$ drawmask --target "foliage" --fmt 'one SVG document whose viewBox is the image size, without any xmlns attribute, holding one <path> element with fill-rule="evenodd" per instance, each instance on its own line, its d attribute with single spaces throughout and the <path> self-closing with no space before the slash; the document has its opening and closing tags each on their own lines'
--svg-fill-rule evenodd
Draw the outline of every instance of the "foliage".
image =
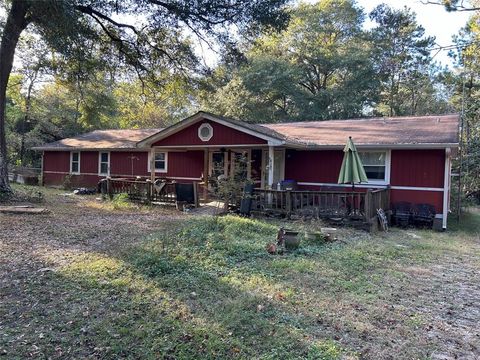
<svg viewBox="0 0 480 360">
<path fill-rule="evenodd" d="M 468 198 L 480 203 L 480 82 L 480 14 L 475 14 L 471 18 L 466 26 L 455 39 L 456 44 L 458 45 L 457 52 L 450 54 L 456 59 L 458 68 L 456 73 L 447 74 L 445 81 L 453 88 L 453 94 L 450 100 L 453 105 L 459 112 L 463 110 L 463 117 L 461 131 L 462 158 L 457 160 L 454 164 L 454 171 L 458 173 L 461 171 L 462 193 Z"/>
<path fill-rule="evenodd" d="M 127 193 L 125 193 L 115 194 L 111 202 L 114 210 L 118 210 L 131 208 L 132 205 L 129 199 L 129 197 Z"/>
<path fill-rule="evenodd" d="M 436 99 L 434 68 L 431 62 L 430 51 L 434 44 L 435 38 L 426 36 L 424 28 L 417 23 L 415 14 L 406 8 L 402 10 L 395 10 L 382 3 L 371 12 L 370 17 L 378 25 L 370 32 L 374 46 L 375 65 L 381 80 L 380 95 L 380 101 L 376 109 L 381 115 L 396 116 L 403 115 L 428 114 L 432 109 L 432 100 L 434 104 L 439 103 L 441 99 Z M 433 108 L 437 112 L 441 112 L 438 106 Z"/>
<path fill-rule="evenodd" d="M 284 32 L 260 36 L 248 50 L 246 62 L 217 93 L 214 97 L 204 105 L 215 111 L 228 113 L 245 113 L 247 118 L 268 121 L 303 120 L 355 117 L 361 115 L 365 107 L 369 106 L 375 98 L 375 90 L 376 83 L 372 64 L 369 59 L 371 55 L 371 46 L 366 40 L 362 27 L 364 15 L 354 2 L 349 0 L 335 1 L 324 0 L 312 5 L 302 3 L 292 10 L 292 20 Z"/>
<path fill-rule="evenodd" d="M 231 69 L 227 58 L 215 71 L 209 87 L 202 89 L 209 95 L 200 95 L 201 105 L 217 113 L 265 122 L 353 118 L 375 115 L 419 115 L 452 111 L 440 75 L 444 71 L 433 63 L 430 54 L 435 38 L 425 36 L 425 31 L 417 22 L 414 13 L 407 9 L 395 10 L 385 5 L 379 6 L 369 15 L 376 27 L 368 31 L 364 31 L 365 13 L 351 0 L 334 1 L 324 0 L 314 4 L 300 4 L 292 10 L 292 19 L 288 27 L 280 33 L 268 34 L 258 37 L 252 45 L 244 44 L 246 58 Z"/>
<path fill-rule="evenodd" d="M 228 175 L 222 175 L 217 179 L 211 179 L 214 190 L 215 196 L 218 196 L 221 200 L 225 202 L 225 207 L 229 204 L 236 205 L 238 206 L 244 190 L 245 186 L 252 183 L 252 180 L 247 178 L 248 158 L 245 154 L 238 154 L 234 160 L 232 174 Z"/>
<path fill-rule="evenodd" d="M 198 61 L 186 32 L 177 29 L 184 27 L 202 41 L 206 38 L 213 39 L 221 43 L 235 43 L 234 38 L 229 36 L 228 27 L 236 26 L 240 32 L 252 34 L 265 29 L 276 29 L 284 26 L 289 16 L 284 10 L 285 0 L 252 1 L 244 0 L 233 2 L 223 0 L 190 2 L 183 0 L 168 2 L 150 0 L 113 2 L 109 1 L 36 1 L 13 0 L 9 2 L 2 2 L 7 17 L 2 34 L 0 50 L 0 68 L 2 73 L 0 77 L 0 191 L 9 192 L 7 148 L 5 125 L 6 88 L 14 61 L 14 55 L 21 35 L 27 27 L 46 45 L 52 54 L 51 66 L 58 80 L 74 87 L 81 96 L 76 98 L 76 113 L 83 109 L 77 120 L 86 124 L 99 122 L 103 126 L 107 125 L 112 105 L 111 86 L 102 88 L 106 81 L 111 81 L 120 69 L 122 76 L 136 74 L 144 86 L 147 81 L 161 88 L 166 75 L 191 79 L 198 70 Z M 22 163 L 25 148 L 22 136 L 21 157 Z M 122 22 L 121 17 L 127 20 L 135 17 L 134 23 Z"/>
</svg>

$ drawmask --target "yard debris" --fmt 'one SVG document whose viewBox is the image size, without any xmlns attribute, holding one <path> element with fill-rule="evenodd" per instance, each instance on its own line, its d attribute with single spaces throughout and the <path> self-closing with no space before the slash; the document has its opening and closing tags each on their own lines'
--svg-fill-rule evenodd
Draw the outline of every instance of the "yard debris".
<svg viewBox="0 0 480 360">
<path fill-rule="evenodd" d="M 35 208 L 37 207 L 22 205 L 24 206 L 0 206 L 0 213 L 22 214 L 46 214 L 50 212 L 48 209 L 44 208 Z"/>
<path fill-rule="evenodd" d="M 73 191 L 73 194 L 78 195 L 93 195 L 97 193 L 96 189 L 86 188 L 85 188 L 81 187 L 83 188 L 78 188 Z"/>
<path fill-rule="evenodd" d="M 333 241 L 337 241 L 338 239 L 337 235 L 336 235 L 338 231 L 337 228 L 321 228 L 321 233 L 325 235 L 325 240 L 328 242 Z"/>
</svg>

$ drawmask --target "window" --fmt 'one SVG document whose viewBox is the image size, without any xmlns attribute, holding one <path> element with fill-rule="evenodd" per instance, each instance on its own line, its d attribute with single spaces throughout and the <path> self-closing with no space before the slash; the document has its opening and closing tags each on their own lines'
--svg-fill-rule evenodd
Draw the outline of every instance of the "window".
<svg viewBox="0 0 480 360">
<path fill-rule="evenodd" d="M 158 172 L 167 172 L 167 159 L 168 157 L 166 152 L 156 152 L 155 155 L 154 163 L 155 165 L 155 171 Z"/>
<path fill-rule="evenodd" d="M 108 152 L 100 152 L 99 155 L 99 175 L 109 175 L 110 171 L 110 153 Z"/>
<path fill-rule="evenodd" d="M 368 152 L 359 152 L 360 159 L 361 159 L 368 179 L 370 183 L 385 183 L 389 181 L 387 174 L 388 171 L 389 153 L 385 151 L 372 151 Z"/>
<path fill-rule="evenodd" d="M 205 142 L 210 140 L 213 136 L 213 129 L 211 125 L 207 123 L 204 123 L 200 125 L 198 129 L 198 135 L 201 140 Z"/>
<path fill-rule="evenodd" d="M 79 174 L 80 172 L 80 152 L 71 152 L 70 163 L 70 172 L 73 174 Z"/>
</svg>

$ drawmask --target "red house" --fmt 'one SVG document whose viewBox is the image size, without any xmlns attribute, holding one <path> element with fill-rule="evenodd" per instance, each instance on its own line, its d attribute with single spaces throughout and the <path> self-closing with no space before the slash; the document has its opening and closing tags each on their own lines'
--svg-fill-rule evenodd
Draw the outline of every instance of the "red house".
<svg viewBox="0 0 480 360">
<path fill-rule="evenodd" d="M 47 144 L 35 149 L 43 151 L 42 180 L 44 185 L 62 185 L 66 180 L 76 186 L 95 186 L 103 177 L 156 177 L 186 182 L 200 181 L 206 176 L 229 175 L 239 155 L 244 154 L 249 158 L 247 175 L 259 187 L 275 187 L 278 182 L 285 179 L 295 180 L 302 189 L 331 189 L 351 186 L 336 184 L 343 157 L 343 148 L 349 136 L 353 138 L 362 158 L 369 181 L 357 188 L 381 188 L 390 187 L 391 202 L 406 201 L 413 203 L 428 203 L 434 205 L 438 215 L 442 214 L 445 229 L 449 202 L 451 163 L 451 153 L 459 146 L 458 137 L 459 115 L 357 119 L 269 124 L 257 124 L 225 118 L 204 112 L 199 112 L 194 115 L 164 129 L 120 130 L 99 130 Z"/>
</svg>

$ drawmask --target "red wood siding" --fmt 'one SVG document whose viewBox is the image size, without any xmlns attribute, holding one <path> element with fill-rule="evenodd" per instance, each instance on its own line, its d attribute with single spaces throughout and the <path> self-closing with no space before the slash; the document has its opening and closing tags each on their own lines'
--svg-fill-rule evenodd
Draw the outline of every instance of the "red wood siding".
<svg viewBox="0 0 480 360">
<path fill-rule="evenodd" d="M 443 192 L 437 191 L 429 191 L 407 190 L 400 190 L 392 189 L 390 197 L 391 203 L 406 201 L 415 204 L 425 203 L 433 205 L 438 213 L 442 213 L 443 209 Z"/>
<path fill-rule="evenodd" d="M 188 127 L 177 132 L 164 139 L 161 140 L 153 144 L 153 146 L 172 146 L 195 145 L 229 145 L 252 144 L 265 144 L 268 142 L 259 138 L 217 123 L 212 121 L 205 120 L 205 121 L 196 122 Z M 204 123 L 209 123 L 213 129 L 213 136 L 209 141 L 203 142 L 198 136 L 198 127 Z"/>
<path fill-rule="evenodd" d="M 66 151 L 45 151 L 43 161 L 43 171 L 70 172 L 70 152 Z"/>
<path fill-rule="evenodd" d="M 157 173 L 158 176 L 175 177 L 179 177 L 200 178 L 204 170 L 204 153 L 203 149 L 198 151 L 174 152 L 168 152 L 168 158 L 167 173 Z"/>
<path fill-rule="evenodd" d="M 149 175 L 148 168 L 148 152 L 112 151 L 110 154 L 110 176 L 145 176 Z M 131 170 L 133 165 L 133 171 Z"/>
<path fill-rule="evenodd" d="M 343 151 L 339 150 L 311 151 L 304 151 L 286 150 L 285 169 L 285 179 L 295 180 L 299 182 L 333 183 L 337 183 L 338 179 L 338 175 L 340 170 L 343 158 Z"/>
<path fill-rule="evenodd" d="M 71 175 L 69 181 L 70 187 L 88 187 L 92 188 L 96 187 L 101 177 L 94 175 Z M 43 184 L 47 186 L 63 186 L 65 182 L 65 177 L 69 174 L 49 173 L 43 173 Z"/>
<path fill-rule="evenodd" d="M 443 188 L 444 184 L 445 151 L 442 149 L 434 149 L 430 150 L 391 150 L 391 186 L 397 186 L 430 187 Z"/>
<path fill-rule="evenodd" d="M 83 174 L 98 174 L 98 156 L 99 156 L 97 151 L 82 151 L 80 154 L 80 173 Z"/>
</svg>

